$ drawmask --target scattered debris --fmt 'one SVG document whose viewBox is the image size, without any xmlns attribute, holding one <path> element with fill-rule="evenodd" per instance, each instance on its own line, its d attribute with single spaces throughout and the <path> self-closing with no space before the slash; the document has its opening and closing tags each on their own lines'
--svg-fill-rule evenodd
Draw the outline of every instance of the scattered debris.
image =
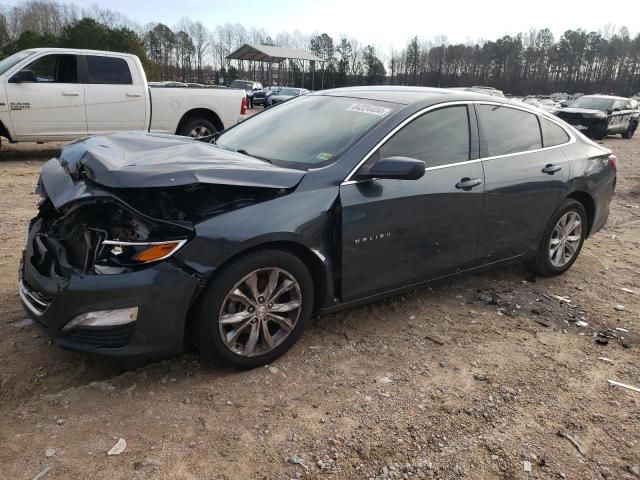
<svg viewBox="0 0 640 480">
<path fill-rule="evenodd" d="M 48 447 L 45 451 L 45 456 L 48 458 L 52 457 L 56 454 L 57 450 L 56 449 L 52 447 Z"/>
<path fill-rule="evenodd" d="M 487 375 L 483 373 L 474 373 L 473 376 L 474 379 L 478 381 L 486 381 L 487 379 Z"/>
<path fill-rule="evenodd" d="M 616 327 L 615 330 L 618 331 L 625 333 L 627 333 L 630 331 L 626 329 L 621 327 Z"/>
<path fill-rule="evenodd" d="M 640 387 L 637 387 L 622 383 L 612 380 L 608 380 L 609 384 L 617 386 L 634 391 L 640 393 Z"/>
<path fill-rule="evenodd" d="M 126 442 L 124 438 L 119 438 L 118 442 L 107 452 L 107 455 L 112 456 L 119 455 L 125 451 L 127 445 Z"/>
<path fill-rule="evenodd" d="M 39 480 L 43 478 L 51 469 L 51 467 L 50 466 L 46 466 L 42 471 L 32 478 L 32 480 Z"/>
<path fill-rule="evenodd" d="M 444 344 L 445 343 L 429 335 L 426 335 L 424 338 L 438 345 L 443 346 Z"/>
<path fill-rule="evenodd" d="M 598 357 L 598 360 L 603 361 L 603 362 L 613 364 L 614 362 L 613 360 L 606 357 Z"/>
<path fill-rule="evenodd" d="M 558 435 L 570 441 L 576 448 L 581 455 L 586 457 L 587 453 L 585 448 L 582 445 L 578 439 L 567 433 L 561 430 L 562 431 L 558 431 Z"/>
<path fill-rule="evenodd" d="M 268 372 L 271 374 L 277 374 L 279 371 L 280 370 L 276 367 L 270 366 L 268 368 Z"/>
<path fill-rule="evenodd" d="M 295 465 L 299 465 L 306 469 L 308 468 L 305 464 L 301 458 L 296 455 L 294 455 L 287 459 L 288 464 L 289 463 Z"/>
<path fill-rule="evenodd" d="M 634 291 L 634 290 L 624 287 L 620 289 L 623 290 L 621 291 L 632 294 L 636 293 Z"/>
<path fill-rule="evenodd" d="M 525 472 L 530 473 L 531 473 L 532 469 L 532 465 L 528 460 L 524 460 L 526 461 L 523 461 L 523 467 Z"/>
<path fill-rule="evenodd" d="M 581 320 L 578 321 L 574 324 L 579 327 L 586 327 L 588 326 L 588 322 Z"/>
<path fill-rule="evenodd" d="M 25 318 L 25 319 L 18 321 L 13 322 L 9 324 L 10 326 L 18 328 L 24 328 L 33 325 L 33 320 L 29 319 L 30 318 Z"/>
<path fill-rule="evenodd" d="M 546 298 L 551 299 L 552 299 L 569 304 L 571 304 L 572 300 L 569 297 L 552 294 L 553 295 L 544 295 Z"/>
<path fill-rule="evenodd" d="M 381 385 L 388 384 L 392 383 L 392 381 L 388 376 L 383 376 L 385 377 L 378 378 L 375 382 Z"/>
<path fill-rule="evenodd" d="M 616 309 L 614 310 L 621 311 L 625 311 L 625 309 L 624 305 L 621 305 L 619 304 L 614 307 Z"/>
<path fill-rule="evenodd" d="M 501 301 L 500 297 L 494 290 L 479 292 L 477 296 L 477 299 L 483 302 L 487 305 L 500 305 Z"/>
<path fill-rule="evenodd" d="M 545 327 L 550 327 L 551 325 L 551 323 L 546 319 L 542 317 L 535 317 L 534 320 L 537 323 Z"/>
</svg>

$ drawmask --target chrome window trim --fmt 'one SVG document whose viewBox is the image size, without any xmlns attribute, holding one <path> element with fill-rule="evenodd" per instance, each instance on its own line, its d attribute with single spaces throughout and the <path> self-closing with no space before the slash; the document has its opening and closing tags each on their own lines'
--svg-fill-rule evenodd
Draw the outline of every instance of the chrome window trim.
<svg viewBox="0 0 640 480">
<path fill-rule="evenodd" d="M 404 120 L 380 140 L 356 165 L 350 172 L 342 183 L 342 185 L 362 182 L 362 180 L 352 180 L 353 176 L 362 165 L 383 145 L 400 130 L 415 119 L 430 111 L 444 107 L 460 105 L 471 105 L 474 101 L 467 100 L 459 101 L 445 102 L 425 107 Z M 465 164 L 469 162 L 461 162 Z M 433 169 L 437 167 L 429 167 Z"/>
<path fill-rule="evenodd" d="M 490 160 L 543 151 L 566 146 L 576 142 L 576 137 L 561 123 L 544 112 L 538 112 L 526 107 L 504 102 L 497 102 L 481 100 L 477 101 L 465 100 L 459 101 L 445 102 L 429 106 L 413 114 L 399 124 L 372 148 L 354 168 L 349 173 L 341 185 L 349 185 L 372 180 L 373 179 L 352 180 L 352 178 L 360 167 L 381 147 L 394 135 L 408 124 L 417 118 L 430 111 L 440 108 L 459 105 L 479 105 L 483 104 L 501 106 L 523 111 L 530 114 L 543 117 L 560 127 L 569 137 L 568 141 L 558 145 L 494 156 L 481 157 L 477 159 L 425 168 L 425 171 L 435 170 L 480 162 L 486 160 Z"/>
<path fill-rule="evenodd" d="M 569 136 L 569 140 L 566 142 L 561 144 L 548 147 L 543 147 L 538 149 L 528 150 L 493 156 L 481 157 L 481 160 L 490 160 L 502 158 L 506 158 L 518 155 L 533 153 L 549 150 L 565 146 L 572 144 L 576 142 L 576 137 L 560 123 L 554 119 L 541 112 L 537 112 L 531 109 L 521 107 L 516 105 L 487 101 L 474 101 L 473 103 L 477 105 L 493 105 L 505 107 L 523 111 L 534 115 L 543 117 L 559 126 Z M 541 131 L 541 140 L 543 143 L 542 133 Z"/>
</svg>

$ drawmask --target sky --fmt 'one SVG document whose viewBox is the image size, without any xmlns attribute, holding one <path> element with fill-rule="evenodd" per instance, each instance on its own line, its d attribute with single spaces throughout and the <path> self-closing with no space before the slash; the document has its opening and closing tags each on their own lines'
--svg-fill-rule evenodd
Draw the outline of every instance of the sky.
<svg viewBox="0 0 640 480">
<path fill-rule="evenodd" d="M 593 0 L 536 0 L 532 2 L 485 0 L 440 0 L 436 2 L 425 0 L 259 0 L 100 0 L 67 0 L 80 6 L 88 7 L 92 4 L 118 11 L 139 23 L 161 22 L 173 27 L 183 17 L 199 20 L 210 28 L 226 23 L 240 23 L 249 28 L 253 26 L 264 29 L 274 37 L 278 32 L 299 30 L 303 33 L 327 33 L 336 39 L 343 35 L 356 38 L 363 44 L 372 44 L 384 49 L 404 47 L 410 38 L 416 35 L 420 38 L 430 39 L 445 35 L 449 43 L 470 42 L 480 40 L 494 40 L 504 35 L 525 32 L 532 28 L 550 28 L 556 37 L 568 29 L 582 28 L 588 31 L 600 31 L 608 23 L 616 27 L 627 26 L 633 35 L 640 30 L 640 3 L 636 0 L 625 3 L 627 7 L 604 8 L 602 2 Z M 18 4 L 15 0 L 0 0 L 4 4 Z M 628 9 L 629 5 L 636 5 L 636 15 L 631 15 L 634 8 Z"/>
</svg>

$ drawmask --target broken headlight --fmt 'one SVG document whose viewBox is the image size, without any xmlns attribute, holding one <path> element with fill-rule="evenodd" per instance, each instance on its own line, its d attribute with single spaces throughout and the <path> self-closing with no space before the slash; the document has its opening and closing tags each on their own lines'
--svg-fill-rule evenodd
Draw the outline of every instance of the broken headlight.
<svg viewBox="0 0 640 480">
<path fill-rule="evenodd" d="M 128 266 L 144 264 L 163 260 L 168 258 L 180 249 L 187 241 L 187 239 L 180 239 L 176 240 L 162 241 L 157 242 L 108 240 L 103 240 L 97 258 L 98 263 L 104 263 L 114 266 Z"/>
</svg>

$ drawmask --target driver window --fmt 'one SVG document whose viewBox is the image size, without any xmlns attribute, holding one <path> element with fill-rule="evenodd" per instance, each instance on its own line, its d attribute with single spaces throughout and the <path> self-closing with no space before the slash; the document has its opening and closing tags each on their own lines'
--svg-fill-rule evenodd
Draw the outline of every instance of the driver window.
<svg viewBox="0 0 640 480">
<path fill-rule="evenodd" d="M 375 160 L 395 156 L 403 156 L 423 160 L 427 168 L 467 161 L 470 157 L 470 142 L 468 110 L 465 105 L 442 108 L 429 112 L 416 119 L 404 127 L 392 137 L 371 157 Z"/>
<path fill-rule="evenodd" d="M 24 69 L 34 71 L 37 83 L 77 83 L 77 64 L 75 55 L 63 54 L 59 55 L 47 55 L 36 60 Z"/>
</svg>

